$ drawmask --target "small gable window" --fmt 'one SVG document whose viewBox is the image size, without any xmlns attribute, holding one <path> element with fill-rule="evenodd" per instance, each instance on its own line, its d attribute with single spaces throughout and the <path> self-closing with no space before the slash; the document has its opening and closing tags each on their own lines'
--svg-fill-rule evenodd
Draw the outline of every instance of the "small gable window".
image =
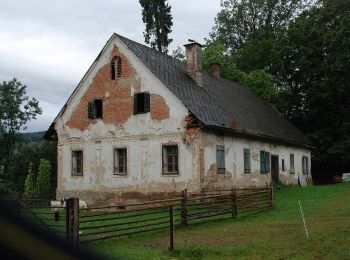
<svg viewBox="0 0 350 260">
<path fill-rule="evenodd" d="M 143 92 L 139 93 L 136 93 L 134 96 L 134 114 L 138 114 L 150 112 L 150 94 L 147 92 Z"/>
<path fill-rule="evenodd" d="M 103 117 L 103 100 L 101 99 L 96 99 L 96 100 L 88 102 L 88 118 L 91 119 L 102 119 Z"/>
<path fill-rule="evenodd" d="M 115 80 L 117 76 L 117 78 L 121 78 L 122 76 L 122 65 L 121 58 L 117 56 L 116 56 L 112 59 L 111 64 L 111 79 L 114 80 Z"/>
</svg>

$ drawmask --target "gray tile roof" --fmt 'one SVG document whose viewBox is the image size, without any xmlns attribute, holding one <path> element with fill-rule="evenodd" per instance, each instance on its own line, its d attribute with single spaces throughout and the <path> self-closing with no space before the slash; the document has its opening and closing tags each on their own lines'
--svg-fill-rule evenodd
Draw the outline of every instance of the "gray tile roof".
<svg viewBox="0 0 350 260">
<path fill-rule="evenodd" d="M 209 73 L 203 72 L 203 87 L 198 86 L 186 73 L 186 67 L 185 63 L 165 54 L 116 34 L 119 39 L 149 68 L 151 72 L 163 82 L 175 96 L 177 96 L 187 108 L 191 112 L 207 127 L 240 133 L 242 134 L 253 135 L 300 145 L 311 145 L 309 140 L 296 128 L 288 121 L 282 117 L 259 97 L 248 88 L 223 78 L 219 79 L 212 77 Z"/>
</svg>

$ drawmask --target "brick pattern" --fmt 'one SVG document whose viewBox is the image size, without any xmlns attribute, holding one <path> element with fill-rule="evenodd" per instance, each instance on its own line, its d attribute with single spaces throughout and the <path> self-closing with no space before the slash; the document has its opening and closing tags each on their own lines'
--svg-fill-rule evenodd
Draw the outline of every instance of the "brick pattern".
<svg viewBox="0 0 350 260">
<path fill-rule="evenodd" d="M 114 80 L 111 79 L 111 66 L 109 62 L 101 68 L 95 75 L 91 84 L 75 110 L 67 124 L 71 128 L 75 128 L 83 131 L 88 128 L 90 124 L 95 124 L 96 120 L 92 119 L 88 119 L 87 112 L 88 102 L 93 100 L 103 98 L 103 122 L 107 124 L 114 124 L 119 126 L 125 123 L 133 114 L 133 108 L 134 98 L 131 94 L 131 85 L 134 89 L 134 93 L 137 93 L 141 91 L 141 81 L 136 78 L 136 72 L 127 59 L 119 50 L 115 45 L 109 58 L 111 60 L 116 56 L 121 58 L 122 64 L 122 77 Z M 166 104 L 164 98 L 158 95 L 151 95 L 151 118 L 157 120 L 163 120 L 169 118 L 169 108 Z"/>
</svg>

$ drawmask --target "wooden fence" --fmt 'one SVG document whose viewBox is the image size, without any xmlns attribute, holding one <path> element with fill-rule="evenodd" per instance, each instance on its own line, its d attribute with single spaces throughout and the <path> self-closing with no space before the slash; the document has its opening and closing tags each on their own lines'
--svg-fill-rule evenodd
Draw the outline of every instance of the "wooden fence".
<svg viewBox="0 0 350 260">
<path fill-rule="evenodd" d="M 15 200 L 13 201 L 16 214 L 23 216 L 42 226 L 61 234 L 65 234 L 67 242 L 75 246 L 95 241 L 125 236 L 159 230 L 169 230 L 169 249 L 173 250 L 173 241 L 174 226 L 184 225 L 185 226 L 195 222 L 203 221 L 203 219 L 218 217 L 229 217 L 234 219 L 246 216 L 273 208 L 273 187 L 265 187 L 267 188 L 249 189 L 202 190 L 200 194 L 188 193 L 187 190 L 182 191 L 181 196 L 177 198 L 136 203 L 122 204 L 110 206 L 91 207 L 87 208 L 79 209 L 79 198 L 71 198 L 65 201 L 66 206 L 52 207 L 47 200 Z"/>
</svg>

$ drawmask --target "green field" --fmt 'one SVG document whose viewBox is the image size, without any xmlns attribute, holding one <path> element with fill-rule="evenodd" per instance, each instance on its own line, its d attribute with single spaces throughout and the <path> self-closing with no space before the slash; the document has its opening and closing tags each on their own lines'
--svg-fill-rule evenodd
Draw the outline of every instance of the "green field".
<svg viewBox="0 0 350 260">
<path fill-rule="evenodd" d="M 275 208 L 270 211 L 235 220 L 228 218 L 223 218 L 212 220 L 204 220 L 199 223 L 191 224 L 187 227 L 175 227 L 175 251 L 171 253 L 167 252 L 168 236 L 168 231 L 157 231 L 95 242 L 84 245 L 90 249 L 94 249 L 104 257 L 128 259 L 350 259 L 350 184 L 343 184 L 320 186 L 316 186 L 308 188 L 288 187 L 282 187 L 276 190 Z M 298 203 L 299 199 L 303 208 L 310 238 L 306 239 L 305 232 Z"/>
</svg>

